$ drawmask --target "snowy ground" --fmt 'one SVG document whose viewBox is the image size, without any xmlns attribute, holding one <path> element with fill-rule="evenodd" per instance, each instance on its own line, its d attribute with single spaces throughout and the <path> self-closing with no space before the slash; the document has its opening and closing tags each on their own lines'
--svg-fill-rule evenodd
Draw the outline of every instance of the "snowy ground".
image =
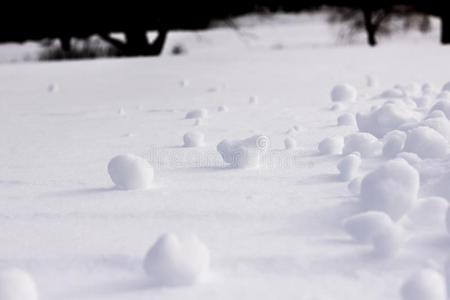
<svg viewBox="0 0 450 300">
<path fill-rule="evenodd" d="M 372 104 L 368 98 L 398 83 L 434 83 L 440 88 L 450 77 L 450 49 L 441 47 L 431 38 L 392 41 L 376 49 L 370 49 L 364 45 L 344 47 L 331 43 L 312 46 L 266 47 L 248 47 L 239 41 L 237 34 L 218 30 L 209 34 L 210 44 L 179 57 L 144 58 L 54 63 L 31 63 L 0 66 L 0 135 L 3 141 L 0 150 L 0 266 L 20 267 L 30 272 L 36 280 L 42 300 L 75 299 L 321 299 L 400 299 L 399 290 L 404 280 L 421 267 L 443 263 L 450 242 L 444 229 L 415 235 L 396 259 L 378 259 L 371 256 L 368 248 L 352 242 L 342 229 L 341 221 L 353 213 L 355 198 L 337 177 L 337 156 L 319 156 L 316 145 L 325 137 L 348 134 L 356 129 L 336 126 L 336 119 L 342 112 L 331 111 L 330 90 L 338 82 L 348 82 L 357 87 L 361 97 L 351 110 L 367 110 Z M 169 288 L 148 286 L 142 265 L 144 255 L 157 238 L 165 232 L 193 232 L 210 248 L 212 277 L 205 283 L 189 287 Z M 254 134 L 266 134 L 271 141 L 270 163 L 257 170 L 230 169 L 225 166 L 215 148 L 222 139 L 245 138 Z M 114 189 L 106 169 L 109 159 L 120 153 L 133 153 L 149 160 L 155 168 L 155 188 L 142 191 L 122 191 Z M 204 132 L 207 146 L 200 148 L 183 148 L 183 134 L 194 129 Z M 300 149 L 286 152 L 283 142 L 288 130 L 295 125 L 302 129 L 294 136 Z M 207 108 L 210 115 L 198 126 L 183 117 L 189 110 Z M 380 80 L 380 88 L 366 88 L 366 74 Z M 277 32 L 264 27 L 257 30 L 260 36 L 272 39 Z M 47 86 L 55 83 L 60 91 L 50 93 Z M 259 104 L 248 104 L 251 96 L 258 96 Z M 217 112 L 219 105 L 226 105 L 230 112 Z M 227 43 L 240 46 L 228 51 Z M 294 30 L 289 27 L 286 35 L 293 35 Z"/>
</svg>

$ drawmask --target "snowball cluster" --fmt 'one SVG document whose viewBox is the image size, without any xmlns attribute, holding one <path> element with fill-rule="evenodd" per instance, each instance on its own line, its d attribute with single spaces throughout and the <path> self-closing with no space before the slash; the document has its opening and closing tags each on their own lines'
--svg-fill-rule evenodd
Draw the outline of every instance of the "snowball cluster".
<svg viewBox="0 0 450 300">
<path fill-rule="evenodd" d="M 132 154 L 125 154 L 123 155 L 119 155 L 112 158 L 108 165 L 108 172 L 113 182 L 118 188 L 127 190 L 138 189 L 146 189 L 150 187 L 153 181 L 154 173 L 153 167 L 144 159 Z"/>
</svg>

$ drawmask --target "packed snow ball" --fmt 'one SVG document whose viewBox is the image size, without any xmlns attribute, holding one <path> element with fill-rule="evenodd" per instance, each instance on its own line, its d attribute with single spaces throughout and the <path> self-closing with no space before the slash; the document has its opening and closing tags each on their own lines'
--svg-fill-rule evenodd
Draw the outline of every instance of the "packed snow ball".
<svg viewBox="0 0 450 300">
<path fill-rule="evenodd" d="M 195 119 L 206 118 L 208 115 L 208 110 L 203 108 L 201 109 L 193 110 L 188 112 L 185 117 L 185 119 Z"/>
<path fill-rule="evenodd" d="M 397 156 L 403 149 L 406 141 L 407 135 L 404 131 L 394 130 L 390 132 L 384 137 L 384 144 L 382 150 L 383 156 L 387 158 L 393 158 Z"/>
<path fill-rule="evenodd" d="M 397 256 L 401 249 L 403 242 L 403 236 L 402 231 L 398 226 L 392 225 L 394 226 L 387 227 L 386 230 L 383 230 L 374 235 L 371 241 L 373 249 L 373 253 L 380 258 L 391 258 Z"/>
<path fill-rule="evenodd" d="M 356 152 L 360 153 L 361 157 L 365 158 L 366 157 L 371 157 L 375 155 L 380 147 L 378 139 L 374 136 L 368 133 L 362 132 L 356 132 L 358 133 L 351 134 L 345 137 L 344 141 L 344 145 L 342 153 L 346 155 Z"/>
<path fill-rule="evenodd" d="M 344 113 L 338 117 L 337 122 L 338 126 L 354 126 L 356 125 L 356 121 L 355 116 L 351 113 Z"/>
<path fill-rule="evenodd" d="M 444 158 L 449 152 L 449 142 L 439 133 L 435 130 L 429 127 L 422 126 L 412 130 L 408 133 L 407 138 L 405 144 L 404 151 L 416 153 L 419 157 L 423 159 L 432 158 Z"/>
<path fill-rule="evenodd" d="M 339 177 L 341 180 L 346 181 L 353 179 L 357 174 L 362 162 L 359 153 L 352 153 L 343 158 L 337 165 L 337 169 L 340 171 Z"/>
<path fill-rule="evenodd" d="M 368 211 L 372 210 L 386 212 L 393 220 L 397 221 L 413 207 L 417 199 L 419 188 L 419 173 L 403 159 L 395 159 L 385 163 L 380 167 L 365 176 L 361 183 L 360 200 L 362 208 Z"/>
<path fill-rule="evenodd" d="M 446 213 L 449 206 L 447 200 L 443 198 L 439 197 L 431 197 L 427 198 L 419 199 L 415 207 L 410 211 L 408 215 L 413 224 L 422 227 L 426 227 L 439 229 L 443 229 L 446 221 Z"/>
<path fill-rule="evenodd" d="M 332 137 L 326 138 L 321 141 L 318 146 L 318 150 L 320 154 L 325 155 L 335 155 L 342 154 L 342 152 L 344 145 L 344 141 L 343 137 L 338 136 L 336 137 Z"/>
<path fill-rule="evenodd" d="M 149 278 L 151 283 L 160 286 L 173 286 L 192 285 L 200 282 L 204 280 L 208 274 L 210 263 L 210 252 L 206 245 L 194 235 L 190 234 L 179 235 L 171 233 L 161 236 L 151 248 L 145 257 L 143 267 Z"/>
<path fill-rule="evenodd" d="M 37 288 L 35 283 L 31 276 L 27 272 L 17 269 L 9 269 L 0 271 L 0 300 L 39 300 Z"/>
<path fill-rule="evenodd" d="M 446 282 L 444 277 L 439 273 L 433 270 L 429 269 L 424 269 L 414 274 L 409 278 L 405 281 L 401 289 L 402 300 L 447 300 Z"/>
<path fill-rule="evenodd" d="M 367 243 L 371 242 L 374 236 L 384 231 L 387 231 L 393 224 L 392 220 L 386 213 L 374 211 L 370 211 L 368 212 L 364 212 L 350 217 L 344 220 L 343 225 L 345 231 L 356 241 L 362 243 Z"/>
<path fill-rule="evenodd" d="M 108 165 L 108 172 L 114 184 L 120 189 L 128 190 L 139 189 L 146 189 L 150 187 L 153 181 L 154 175 L 153 167 L 144 159 L 138 156 L 131 154 L 125 154 L 123 155 L 119 155 L 112 158 Z"/>
<path fill-rule="evenodd" d="M 331 92 L 331 100 L 334 102 L 351 102 L 356 100 L 357 96 L 357 91 L 354 87 L 349 84 L 339 84 L 334 87 Z"/>
<path fill-rule="evenodd" d="M 292 150 L 297 148 L 297 143 L 295 139 L 291 137 L 287 137 L 287 139 L 286 137 L 284 141 L 285 149 L 288 150 Z"/>
<path fill-rule="evenodd" d="M 187 133 L 183 136 L 184 146 L 185 147 L 201 147 L 205 145 L 205 138 L 203 133 L 198 131 L 192 131 Z"/>
<path fill-rule="evenodd" d="M 251 169 L 258 168 L 264 153 L 269 149 L 270 145 L 270 141 L 268 137 L 264 135 L 254 135 L 254 136 L 241 140 L 222 140 L 217 146 L 217 150 L 220 154 L 225 162 L 229 164 L 232 168 Z"/>
<path fill-rule="evenodd" d="M 442 111 L 449 120 L 450 118 L 450 99 L 445 99 L 438 101 L 430 110 L 430 112 L 437 111 Z"/>
</svg>

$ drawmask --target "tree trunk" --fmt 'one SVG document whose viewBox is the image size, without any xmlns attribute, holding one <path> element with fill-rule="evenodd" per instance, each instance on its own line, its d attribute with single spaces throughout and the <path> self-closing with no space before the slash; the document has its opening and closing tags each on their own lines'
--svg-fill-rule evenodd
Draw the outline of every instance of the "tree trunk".
<svg viewBox="0 0 450 300">
<path fill-rule="evenodd" d="M 373 47 L 377 45 L 376 36 L 375 37 L 376 31 L 376 26 L 373 22 L 372 18 L 373 12 L 371 9 L 364 8 L 363 11 L 365 30 L 366 28 L 368 44 Z"/>
<path fill-rule="evenodd" d="M 146 55 L 147 50 L 149 46 L 149 44 L 147 38 L 146 32 L 145 30 L 133 29 L 135 30 L 131 30 L 125 31 L 126 45 L 126 54 L 129 55 L 133 56 L 140 55 Z"/>
<path fill-rule="evenodd" d="M 71 37 L 69 36 L 61 36 L 60 39 L 61 47 L 63 51 L 67 53 L 71 51 Z"/>
<path fill-rule="evenodd" d="M 445 14 L 441 15 L 441 43 L 444 44 L 450 44 L 450 14 L 446 13 L 448 14 Z"/>
</svg>

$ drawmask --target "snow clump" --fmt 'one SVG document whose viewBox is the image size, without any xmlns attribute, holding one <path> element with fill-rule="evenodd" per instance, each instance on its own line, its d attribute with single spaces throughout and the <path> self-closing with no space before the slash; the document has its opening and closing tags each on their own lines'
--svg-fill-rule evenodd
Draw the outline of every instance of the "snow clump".
<svg viewBox="0 0 450 300">
<path fill-rule="evenodd" d="M 359 152 L 361 155 L 361 157 L 369 157 L 374 156 L 376 152 L 379 148 L 379 144 L 378 139 L 374 136 L 368 133 L 362 132 L 356 132 L 358 133 L 351 134 L 345 137 L 344 141 L 343 154 L 346 155 L 355 152 Z"/>
<path fill-rule="evenodd" d="M 287 137 L 287 139 L 286 137 L 284 141 L 285 149 L 288 150 L 292 150 L 297 148 L 297 143 L 295 139 L 291 137 Z"/>
<path fill-rule="evenodd" d="M 343 225 L 345 231 L 356 241 L 362 243 L 367 243 L 371 242 L 374 236 L 384 231 L 388 230 L 389 227 L 393 226 L 393 223 L 391 219 L 386 213 L 373 211 L 365 212 L 350 217 L 344 220 Z"/>
<path fill-rule="evenodd" d="M 335 155 L 342 154 L 342 152 L 344 145 L 344 140 L 342 137 L 338 136 L 336 137 L 331 137 L 323 139 L 319 144 L 318 147 L 320 154 L 325 155 Z"/>
<path fill-rule="evenodd" d="M 257 168 L 260 166 L 260 162 L 262 158 L 264 153 L 269 149 L 270 144 L 269 137 L 262 135 L 256 135 L 249 138 L 242 140 L 228 140 L 226 139 L 220 142 L 217 146 L 217 150 L 221 155 L 224 161 L 229 164 L 234 168 L 242 168 L 246 169 Z"/>
<path fill-rule="evenodd" d="M 439 197 L 428 197 L 430 198 L 419 199 L 418 204 L 410 211 L 408 215 L 412 222 L 416 225 L 427 227 L 443 228 L 446 221 L 446 213 L 449 206 L 447 200 L 443 198 Z"/>
<path fill-rule="evenodd" d="M 416 153 L 419 157 L 423 159 L 430 158 L 443 158 L 448 154 L 449 150 L 449 142 L 439 133 L 435 130 L 429 127 L 421 126 L 414 129 L 409 132 L 405 144 L 404 151 Z"/>
<path fill-rule="evenodd" d="M 30 275 L 24 271 L 17 269 L 9 269 L 0 271 L 0 300 L 38 300 L 38 293 L 36 285 L 34 281 Z"/>
<path fill-rule="evenodd" d="M 119 155 L 112 158 L 108 165 L 108 172 L 113 182 L 118 188 L 127 190 L 138 189 L 146 189 L 150 187 L 153 181 L 154 173 L 153 167 L 144 159 L 132 154 L 125 154 L 123 155 Z"/>
<path fill-rule="evenodd" d="M 184 147 L 201 147 L 205 145 L 205 138 L 203 133 L 198 131 L 193 131 L 186 133 L 183 137 L 184 143 Z"/>
<path fill-rule="evenodd" d="M 414 274 L 406 280 L 401 289 L 402 300 L 447 300 L 446 282 L 444 277 L 439 273 L 433 270 L 429 269 L 424 269 Z"/>
<path fill-rule="evenodd" d="M 185 117 L 185 119 L 193 119 L 206 118 L 208 115 L 208 110 L 203 108 L 201 109 L 193 110 L 188 112 Z"/>
<path fill-rule="evenodd" d="M 357 91 L 354 87 L 349 84 L 339 84 L 341 85 L 337 85 L 332 89 L 331 94 L 331 100 L 334 102 L 352 102 L 356 100 L 357 96 Z"/>
<path fill-rule="evenodd" d="M 361 158 L 359 154 L 360 153 L 352 153 L 343 158 L 337 165 L 337 169 L 338 169 L 340 173 L 339 178 L 344 181 L 347 181 L 353 179 L 357 174 L 361 164 Z"/>
<path fill-rule="evenodd" d="M 338 126 L 356 126 L 356 121 L 355 116 L 351 113 L 345 113 L 338 117 L 337 122 Z"/>
</svg>

